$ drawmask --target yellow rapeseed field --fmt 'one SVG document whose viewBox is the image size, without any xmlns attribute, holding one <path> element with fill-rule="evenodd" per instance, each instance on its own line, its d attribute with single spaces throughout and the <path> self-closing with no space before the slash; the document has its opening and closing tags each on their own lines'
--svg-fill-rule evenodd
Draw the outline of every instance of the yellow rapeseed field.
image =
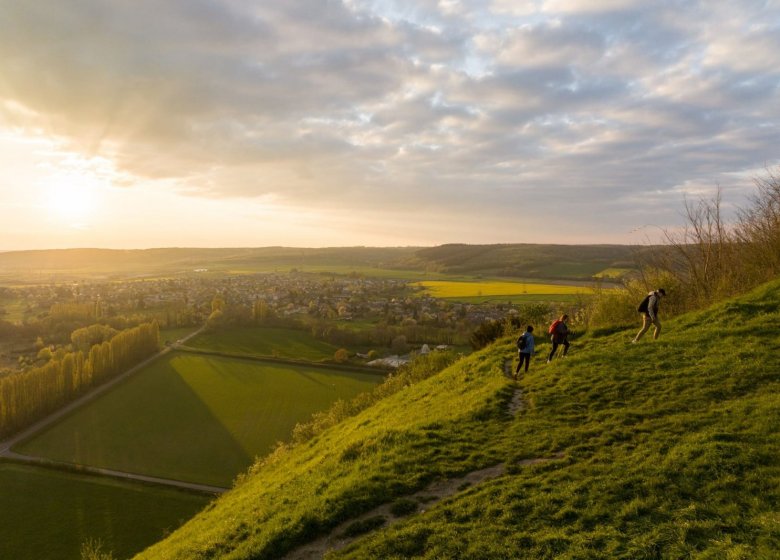
<svg viewBox="0 0 780 560">
<path fill-rule="evenodd" d="M 491 281 L 479 282 L 433 281 L 422 281 L 414 284 L 423 287 L 430 296 L 441 298 L 456 298 L 490 296 L 508 296 L 529 294 L 534 295 L 592 294 L 593 290 L 587 287 L 566 285 L 531 283 Z"/>
</svg>

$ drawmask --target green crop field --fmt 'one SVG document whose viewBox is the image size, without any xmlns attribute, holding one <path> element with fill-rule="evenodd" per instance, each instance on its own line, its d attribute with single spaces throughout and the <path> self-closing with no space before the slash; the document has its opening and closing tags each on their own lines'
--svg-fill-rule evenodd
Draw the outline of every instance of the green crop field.
<svg viewBox="0 0 780 560">
<path fill-rule="evenodd" d="M 118 558 L 127 558 L 175 529 L 206 505 L 209 499 L 199 495 L 145 485 L 124 483 L 110 478 L 86 476 L 7 463 L 0 463 L 0 558 L 11 560 L 71 560 L 79 557 L 80 545 L 88 540 L 100 540 L 106 550 L 112 550 Z"/>
<path fill-rule="evenodd" d="M 200 349 L 232 353 L 240 353 L 254 355 L 276 356 L 286 358 L 313 361 L 319 361 L 332 358 L 338 347 L 316 339 L 307 331 L 296 330 L 283 328 L 267 328 L 257 327 L 228 329 L 211 333 L 202 333 L 187 342 L 187 346 Z"/>
<path fill-rule="evenodd" d="M 414 284 L 424 288 L 427 294 L 437 298 L 478 301 L 493 300 L 507 300 L 512 301 L 515 297 L 519 301 L 559 300 L 562 296 L 568 300 L 579 295 L 586 295 L 594 293 L 591 288 L 580 286 L 523 282 L 484 281 L 474 282 L 435 281 L 425 281 Z"/>
<path fill-rule="evenodd" d="M 624 268 L 611 267 L 594 274 L 594 278 L 605 279 L 619 279 L 624 277 L 636 271 L 634 269 Z"/>
<path fill-rule="evenodd" d="M 82 408 L 53 427 L 16 448 L 22 453 L 68 462 L 200 483 L 229 486 L 234 477 L 248 467 L 256 456 L 266 454 L 278 440 L 287 440 L 296 422 L 308 419 L 313 412 L 326 409 L 337 399 L 349 398 L 376 385 L 383 379 L 376 374 L 349 372 L 183 353 L 174 353 L 154 363 L 106 395 Z"/>
</svg>

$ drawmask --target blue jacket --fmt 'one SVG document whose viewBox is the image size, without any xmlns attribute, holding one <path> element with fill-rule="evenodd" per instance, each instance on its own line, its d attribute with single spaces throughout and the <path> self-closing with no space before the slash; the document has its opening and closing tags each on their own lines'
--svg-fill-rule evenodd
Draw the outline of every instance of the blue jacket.
<svg viewBox="0 0 780 560">
<path fill-rule="evenodd" d="M 522 350 L 518 349 L 519 353 L 529 354 L 533 354 L 535 350 L 535 342 L 533 334 L 527 331 L 520 336 L 525 337 L 526 341 L 526 347 Z"/>
</svg>

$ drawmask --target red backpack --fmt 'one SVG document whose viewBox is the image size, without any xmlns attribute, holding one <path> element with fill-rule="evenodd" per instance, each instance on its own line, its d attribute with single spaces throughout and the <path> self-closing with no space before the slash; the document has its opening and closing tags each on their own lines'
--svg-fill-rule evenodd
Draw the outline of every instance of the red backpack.
<svg viewBox="0 0 780 560">
<path fill-rule="evenodd" d="M 548 334 L 552 335 L 555 334 L 558 326 L 561 322 L 560 320 L 556 319 L 556 320 L 552 322 L 548 330 Z"/>
</svg>

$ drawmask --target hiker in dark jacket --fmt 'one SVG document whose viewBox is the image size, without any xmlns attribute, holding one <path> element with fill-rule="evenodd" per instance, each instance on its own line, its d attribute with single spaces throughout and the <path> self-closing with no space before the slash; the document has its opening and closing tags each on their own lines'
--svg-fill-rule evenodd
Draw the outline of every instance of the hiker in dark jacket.
<svg viewBox="0 0 780 560">
<path fill-rule="evenodd" d="M 525 368 L 524 370 L 527 374 L 530 363 L 530 359 L 535 350 L 535 342 L 533 334 L 533 326 L 528 325 L 526 331 L 519 337 L 517 342 L 519 361 L 515 372 L 513 376 L 514 380 L 517 380 L 520 372 L 521 367 L 525 362 Z"/>
<path fill-rule="evenodd" d="M 632 341 L 632 343 L 637 343 L 649 328 L 652 323 L 655 326 L 653 338 L 658 339 L 661 329 L 661 325 L 658 318 L 659 304 L 662 297 L 665 297 L 666 293 L 664 289 L 662 288 L 650 292 L 640 304 L 638 311 L 643 314 L 643 324 L 641 329 Z"/>
<path fill-rule="evenodd" d="M 550 363 L 554 356 L 560 345 L 564 346 L 563 355 L 565 358 L 570 346 L 568 339 L 569 331 L 566 321 L 568 320 L 568 315 L 564 314 L 558 320 L 554 321 L 550 328 L 550 332 L 552 345 L 552 349 L 547 359 L 547 363 Z"/>
</svg>

